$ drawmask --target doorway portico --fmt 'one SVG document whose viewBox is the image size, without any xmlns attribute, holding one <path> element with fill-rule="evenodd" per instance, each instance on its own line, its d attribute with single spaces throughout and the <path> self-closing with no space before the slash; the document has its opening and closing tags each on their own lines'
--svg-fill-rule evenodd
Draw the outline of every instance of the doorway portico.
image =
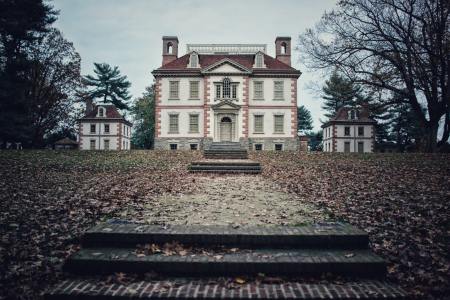
<svg viewBox="0 0 450 300">
<path fill-rule="evenodd" d="M 238 128 L 238 119 L 240 108 L 240 106 L 230 102 L 226 101 L 212 106 L 214 114 L 214 125 L 213 142 L 235 142 L 239 141 Z"/>
</svg>

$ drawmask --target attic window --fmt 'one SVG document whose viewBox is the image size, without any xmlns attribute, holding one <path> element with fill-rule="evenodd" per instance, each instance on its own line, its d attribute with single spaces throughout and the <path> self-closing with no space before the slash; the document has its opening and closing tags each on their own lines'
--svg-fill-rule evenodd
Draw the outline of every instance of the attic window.
<svg viewBox="0 0 450 300">
<path fill-rule="evenodd" d="M 198 54 L 194 52 L 192 53 L 191 53 L 189 61 L 189 67 L 194 68 L 198 68 Z"/>
<path fill-rule="evenodd" d="M 357 112 L 354 110 L 350 110 L 348 114 L 348 119 L 353 120 L 355 120 L 357 117 Z"/>
<path fill-rule="evenodd" d="M 105 117 L 105 108 L 103 107 L 99 107 L 98 110 L 98 117 Z"/>
<path fill-rule="evenodd" d="M 173 54 L 173 45 L 170 41 L 168 44 L 167 42 L 167 54 Z"/>
<path fill-rule="evenodd" d="M 262 54 L 258 53 L 255 58 L 256 61 L 255 62 L 256 67 L 258 68 L 262 68 L 263 66 L 263 58 Z"/>
</svg>

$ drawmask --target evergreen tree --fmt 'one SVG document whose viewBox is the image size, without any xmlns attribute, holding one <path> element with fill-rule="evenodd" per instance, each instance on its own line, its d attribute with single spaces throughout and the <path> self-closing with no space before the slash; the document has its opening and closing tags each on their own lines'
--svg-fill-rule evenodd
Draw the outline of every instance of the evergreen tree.
<svg viewBox="0 0 450 300">
<path fill-rule="evenodd" d="M 145 91 L 141 97 L 137 99 L 131 109 L 131 113 L 133 114 L 135 122 L 134 123 L 134 128 L 131 140 L 133 145 L 139 148 L 145 149 L 149 149 L 153 148 L 155 127 L 155 111 L 154 90 L 154 86 L 148 86 Z"/>
<path fill-rule="evenodd" d="M 128 90 L 131 84 L 127 79 L 127 76 L 122 76 L 117 66 L 113 67 L 105 63 L 94 63 L 94 69 L 95 77 L 90 75 L 84 76 L 83 81 L 84 85 L 93 88 L 85 92 L 87 96 L 92 99 L 100 98 L 103 103 L 112 103 L 119 109 L 129 109 L 128 102 L 131 98 Z"/>
<path fill-rule="evenodd" d="M 323 87 L 323 96 L 324 102 L 321 108 L 326 111 L 325 116 L 329 119 L 335 116 L 338 109 L 344 106 L 354 106 L 362 101 L 362 97 L 360 93 L 360 88 L 356 86 L 350 81 L 346 79 L 339 74 L 337 70 L 334 71 Z"/>
<path fill-rule="evenodd" d="M 298 131 L 305 132 L 307 132 L 313 129 L 313 127 L 312 122 L 313 122 L 310 111 L 303 105 L 302 105 L 298 107 L 297 114 L 298 127 Z"/>
<path fill-rule="evenodd" d="M 33 63 L 28 56 L 29 45 L 34 43 L 38 39 L 40 34 L 48 31 L 50 26 L 56 19 L 57 12 L 49 5 L 40 0 L 23 0 L 19 1 L 11 0 L 2 0 L 0 3 L 0 145 L 8 141 L 20 142 L 27 147 L 30 143 L 32 131 L 28 117 L 30 114 L 31 100 L 29 96 L 31 83 L 28 77 L 33 66 Z"/>
<path fill-rule="evenodd" d="M 401 104 L 398 104 L 390 108 L 389 111 L 391 118 L 390 124 L 391 126 L 390 130 L 392 138 L 396 143 L 399 151 L 402 152 L 411 147 L 415 145 L 415 146 L 420 145 L 420 139 L 423 135 L 423 129 L 416 115 L 411 108 L 410 103 L 405 103 Z"/>
<path fill-rule="evenodd" d="M 309 144 L 310 151 L 322 151 L 323 147 L 322 140 L 323 142 L 323 130 L 320 130 L 316 132 L 310 132 L 308 136 L 309 136 L 310 139 Z"/>
</svg>

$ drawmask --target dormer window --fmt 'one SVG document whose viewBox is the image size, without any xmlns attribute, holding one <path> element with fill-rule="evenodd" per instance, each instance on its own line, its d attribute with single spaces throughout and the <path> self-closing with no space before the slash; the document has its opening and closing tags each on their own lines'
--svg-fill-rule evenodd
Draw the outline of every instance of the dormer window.
<svg viewBox="0 0 450 300">
<path fill-rule="evenodd" d="M 254 67 L 257 68 L 263 68 L 265 67 L 264 62 L 264 57 L 263 53 L 257 53 L 255 56 L 255 60 Z"/>
<path fill-rule="evenodd" d="M 189 67 L 192 68 L 198 68 L 199 66 L 199 58 L 197 53 L 196 52 L 192 52 L 190 55 L 189 63 Z"/>
<path fill-rule="evenodd" d="M 348 118 L 349 120 L 353 120 L 357 119 L 357 111 L 353 110 L 350 110 L 348 113 Z"/>
<path fill-rule="evenodd" d="M 99 107 L 98 110 L 97 116 L 100 117 L 105 117 L 105 108 L 103 107 Z"/>
</svg>

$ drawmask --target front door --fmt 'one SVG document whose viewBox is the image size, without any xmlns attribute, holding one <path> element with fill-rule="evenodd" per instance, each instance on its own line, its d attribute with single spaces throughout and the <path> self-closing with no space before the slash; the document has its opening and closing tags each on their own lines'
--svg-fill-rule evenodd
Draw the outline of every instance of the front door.
<svg viewBox="0 0 450 300">
<path fill-rule="evenodd" d="M 223 142 L 228 142 L 232 141 L 232 122 L 230 118 L 228 117 L 224 117 L 221 119 L 220 126 L 220 141 Z"/>
</svg>

